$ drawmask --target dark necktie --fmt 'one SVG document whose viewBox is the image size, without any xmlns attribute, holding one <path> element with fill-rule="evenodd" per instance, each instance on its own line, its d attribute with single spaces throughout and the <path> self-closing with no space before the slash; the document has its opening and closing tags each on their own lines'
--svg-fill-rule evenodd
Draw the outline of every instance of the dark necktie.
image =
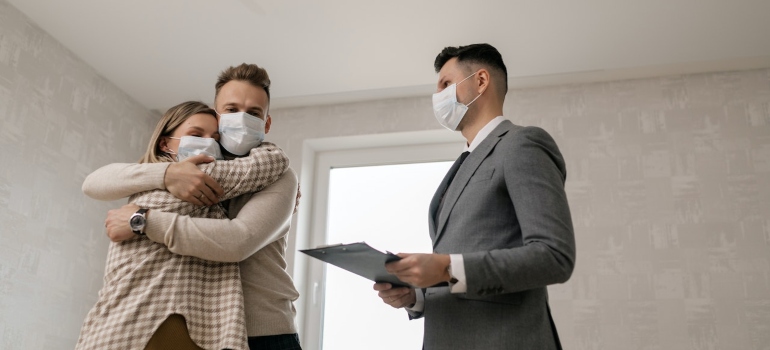
<svg viewBox="0 0 770 350">
<path fill-rule="evenodd" d="M 469 151 L 465 151 L 460 155 L 450 168 L 447 175 L 447 183 L 444 189 L 444 193 L 442 194 L 439 206 L 436 212 L 436 219 L 439 215 L 443 207 L 445 195 L 449 187 L 457 173 L 461 165 L 470 153 Z"/>
</svg>

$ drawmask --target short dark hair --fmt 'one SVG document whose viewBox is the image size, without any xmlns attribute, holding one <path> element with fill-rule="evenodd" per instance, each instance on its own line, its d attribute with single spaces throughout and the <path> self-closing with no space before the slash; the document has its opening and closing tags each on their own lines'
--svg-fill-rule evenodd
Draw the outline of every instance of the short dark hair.
<svg viewBox="0 0 770 350">
<path fill-rule="evenodd" d="M 217 97 L 223 85 L 233 80 L 245 81 L 256 87 L 260 87 L 263 88 L 267 95 L 268 103 L 270 102 L 270 88 L 271 82 L 266 70 L 254 64 L 249 64 L 243 63 L 238 66 L 232 66 L 221 72 L 215 85 L 215 98 Z"/>
<path fill-rule="evenodd" d="M 474 64 L 480 64 L 492 70 L 496 70 L 500 74 L 504 84 L 502 86 L 507 92 L 508 88 L 507 75 L 507 70 L 501 55 L 497 49 L 489 44 L 485 43 L 474 44 L 456 47 L 445 47 L 437 56 L 434 63 L 435 73 L 439 73 L 442 67 L 452 58 L 457 58 L 458 63 Z"/>
</svg>

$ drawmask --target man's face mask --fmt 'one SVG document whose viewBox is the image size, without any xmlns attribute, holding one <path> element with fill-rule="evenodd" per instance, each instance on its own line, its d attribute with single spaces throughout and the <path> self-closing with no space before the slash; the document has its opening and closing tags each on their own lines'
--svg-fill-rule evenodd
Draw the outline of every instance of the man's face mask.
<svg viewBox="0 0 770 350">
<path fill-rule="evenodd" d="M 168 138 L 180 140 L 177 156 L 177 161 L 182 161 L 187 158 L 200 154 L 205 154 L 219 160 L 224 159 L 219 145 L 214 138 L 204 138 L 193 136 L 184 136 L 180 138 L 170 137 Z"/>
<path fill-rule="evenodd" d="M 239 156 L 247 154 L 250 150 L 260 145 L 265 136 L 265 120 L 259 118 L 251 115 L 245 112 L 220 114 L 219 124 L 220 142 L 223 147 L 229 152 Z"/>
<path fill-rule="evenodd" d="M 452 84 L 440 92 L 433 94 L 433 108 L 434 114 L 439 124 L 452 131 L 457 130 L 457 127 L 463 118 L 469 107 L 482 94 L 480 94 L 469 103 L 465 105 L 457 101 L 457 94 L 456 89 L 457 85 L 468 79 L 477 73 L 477 71 L 456 84 Z"/>
</svg>

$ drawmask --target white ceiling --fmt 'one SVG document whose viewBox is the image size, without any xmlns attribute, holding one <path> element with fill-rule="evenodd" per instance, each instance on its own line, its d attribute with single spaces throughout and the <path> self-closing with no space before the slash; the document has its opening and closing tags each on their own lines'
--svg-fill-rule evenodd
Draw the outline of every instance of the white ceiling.
<svg viewBox="0 0 770 350">
<path fill-rule="evenodd" d="M 474 1 L 400 0 L 378 1 L 348 0 L 6 0 L 113 83 L 148 108 L 160 110 L 190 98 L 211 103 L 216 76 L 223 68 L 243 62 L 256 63 L 268 69 L 272 80 L 273 107 L 282 107 L 429 94 L 433 92 L 436 77 L 431 64 L 442 47 L 488 41 L 503 53 L 512 87 L 710 71 L 770 67 L 770 0 L 478 0 Z"/>
</svg>

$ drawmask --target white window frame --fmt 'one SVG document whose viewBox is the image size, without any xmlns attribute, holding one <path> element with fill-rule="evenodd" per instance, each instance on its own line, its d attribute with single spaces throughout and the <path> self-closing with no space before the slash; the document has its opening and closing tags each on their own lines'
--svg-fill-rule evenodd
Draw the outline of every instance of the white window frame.
<svg viewBox="0 0 770 350">
<path fill-rule="evenodd" d="M 326 244 L 329 184 L 330 170 L 334 168 L 445 161 L 454 161 L 462 151 L 465 141 L 460 134 L 442 130 L 425 131 L 305 140 L 303 151 L 302 173 L 300 179 L 302 193 L 302 203 L 298 212 L 296 236 L 296 249 L 304 249 Z M 322 343 L 325 281 L 325 268 L 324 263 L 300 253 L 295 253 L 294 280 L 301 295 L 296 303 L 297 311 L 297 325 L 303 349 L 313 350 L 320 349 Z"/>
</svg>

